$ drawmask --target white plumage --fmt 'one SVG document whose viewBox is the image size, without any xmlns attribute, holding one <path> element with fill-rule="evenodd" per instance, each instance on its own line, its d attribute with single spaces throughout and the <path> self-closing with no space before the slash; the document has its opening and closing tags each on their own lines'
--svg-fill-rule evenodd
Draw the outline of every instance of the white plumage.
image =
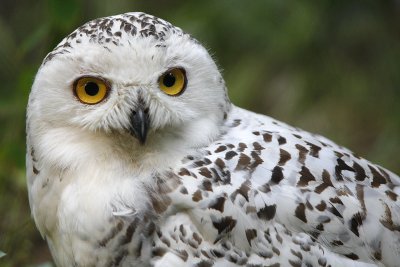
<svg viewBox="0 0 400 267">
<path fill-rule="evenodd" d="M 27 115 L 27 174 L 31 210 L 37 226 L 48 243 L 57 266 L 322 266 L 397 266 L 400 255 L 400 236 L 399 177 L 324 138 L 292 127 L 268 117 L 240 109 L 230 103 L 221 74 L 206 50 L 192 37 L 165 21 L 143 13 L 129 13 L 90 21 L 70 34 L 47 56 L 39 70 L 31 91 Z"/>
</svg>

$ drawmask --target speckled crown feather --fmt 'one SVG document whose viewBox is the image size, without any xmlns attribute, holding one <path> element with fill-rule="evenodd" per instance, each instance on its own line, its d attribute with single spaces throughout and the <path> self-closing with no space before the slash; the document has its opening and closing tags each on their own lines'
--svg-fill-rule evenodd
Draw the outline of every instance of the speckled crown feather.
<svg viewBox="0 0 400 267">
<path fill-rule="evenodd" d="M 61 54 L 68 53 L 71 48 L 83 43 L 97 43 L 105 47 L 127 45 L 131 37 L 152 38 L 161 46 L 163 42 L 167 38 L 172 34 L 180 36 L 185 34 L 181 29 L 162 19 L 140 12 L 132 12 L 110 17 L 99 18 L 88 22 L 80 27 L 64 38 L 56 48 L 45 57 L 43 64 L 45 64 L 57 55 Z"/>
</svg>

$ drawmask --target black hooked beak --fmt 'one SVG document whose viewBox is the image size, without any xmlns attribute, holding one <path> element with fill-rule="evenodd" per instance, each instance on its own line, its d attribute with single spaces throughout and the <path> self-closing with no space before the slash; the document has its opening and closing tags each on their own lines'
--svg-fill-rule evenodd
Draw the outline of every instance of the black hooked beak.
<svg viewBox="0 0 400 267">
<path fill-rule="evenodd" d="M 130 117 L 130 126 L 129 130 L 131 134 L 137 138 L 141 144 L 144 144 L 146 140 L 147 135 L 150 121 L 148 113 L 148 109 L 143 107 L 138 107 L 137 109 L 133 110 L 132 111 Z"/>
</svg>

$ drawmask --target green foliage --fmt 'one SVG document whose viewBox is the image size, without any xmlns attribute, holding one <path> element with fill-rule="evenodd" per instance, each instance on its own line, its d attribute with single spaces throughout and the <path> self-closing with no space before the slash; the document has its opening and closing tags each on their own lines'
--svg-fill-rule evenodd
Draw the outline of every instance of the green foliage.
<svg viewBox="0 0 400 267">
<path fill-rule="evenodd" d="M 0 266 L 36 266 L 50 260 L 47 248 L 34 226 L 30 216 L 25 181 L 25 108 L 31 84 L 44 56 L 67 34 L 84 22 L 97 17 L 132 11 L 144 11 L 166 19 L 190 33 L 209 48 L 223 71 L 233 102 L 248 109 L 270 115 L 305 129 L 325 135 L 365 157 L 399 173 L 400 121 L 400 51 L 398 47 L 400 36 L 400 7 L 396 0 L 388 1 L 314 1 L 262 0 L 243 1 L 239 0 L 169 1 L 140 1 L 136 0 L 102 1 L 23 0 L 19 1 L 1 0 L 0 6 L 0 111 L 0 248 L 8 253 L 0 259 Z"/>
</svg>

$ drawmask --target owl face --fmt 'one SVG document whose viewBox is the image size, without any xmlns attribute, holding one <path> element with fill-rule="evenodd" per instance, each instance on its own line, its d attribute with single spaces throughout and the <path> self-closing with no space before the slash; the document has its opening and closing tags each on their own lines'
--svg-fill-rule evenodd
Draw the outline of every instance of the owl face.
<svg viewBox="0 0 400 267">
<path fill-rule="evenodd" d="M 223 80 L 214 62 L 204 47 L 191 37 L 164 21 L 142 13 L 129 13 L 117 16 L 105 18 L 87 23 L 68 36 L 55 50 L 48 55 L 40 69 L 33 85 L 28 110 L 28 121 L 36 121 L 31 124 L 39 130 L 68 128 L 118 139 L 133 143 L 136 147 L 153 145 L 161 138 L 180 141 L 191 140 L 189 146 L 196 146 L 211 139 L 229 106 Z"/>
</svg>

